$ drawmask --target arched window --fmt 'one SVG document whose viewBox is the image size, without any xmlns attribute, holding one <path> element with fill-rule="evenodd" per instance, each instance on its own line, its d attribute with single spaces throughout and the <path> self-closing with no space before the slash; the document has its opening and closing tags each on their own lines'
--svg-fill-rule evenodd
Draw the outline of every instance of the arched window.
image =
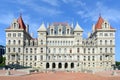
<svg viewBox="0 0 120 80">
<path fill-rule="evenodd" d="M 8 44 L 11 44 L 11 41 L 9 39 Z"/>
<path fill-rule="evenodd" d="M 8 48 L 8 52 L 10 52 L 10 48 Z"/>
<path fill-rule="evenodd" d="M 41 40 L 41 45 L 43 45 L 43 40 Z"/>
<path fill-rule="evenodd" d="M 112 53 L 113 52 L 113 48 L 110 48 L 110 52 Z"/>
<path fill-rule="evenodd" d="M 67 29 L 67 34 L 69 34 L 69 29 Z"/>
<path fill-rule="evenodd" d="M 77 48 L 77 53 L 79 53 L 79 48 Z"/>
<path fill-rule="evenodd" d="M 88 61 L 90 61 L 90 56 L 88 56 Z"/>
<path fill-rule="evenodd" d="M 15 48 L 13 48 L 13 52 L 15 52 Z"/>
<path fill-rule="evenodd" d="M 54 53 L 56 53 L 56 49 L 54 47 L 53 52 Z"/>
<path fill-rule="evenodd" d="M 100 48 L 100 53 L 102 53 L 102 48 Z"/>
<path fill-rule="evenodd" d="M 105 52 L 107 53 L 107 48 L 105 48 Z"/>
<path fill-rule="evenodd" d="M 14 39 L 13 44 L 16 44 L 16 41 Z"/>
<path fill-rule="evenodd" d="M 32 53 L 32 48 L 30 48 L 30 53 Z"/>
<path fill-rule="evenodd" d="M 61 48 L 59 48 L 59 53 L 61 53 Z"/>
<path fill-rule="evenodd" d="M 37 56 L 34 56 L 34 60 L 37 60 Z"/>
<path fill-rule="evenodd" d="M 28 53 L 28 48 L 26 48 L 26 53 Z"/>
<path fill-rule="evenodd" d="M 102 45 L 102 40 L 100 40 L 100 45 Z"/>
<path fill-rule="evenodd" d="M 107 23 L 105 23 L 105 28 L 107 28 Z"/>
<path fill-rule="evenodd" d="M 53 29 L 51 29 L 51 34 L 53 34 Z"/>
<path fill-rule="evenodd" d="M 71 68 L 74 68 L 74 63 L 71 63 Z"/>
<path fill-rule="evenodd" d="M 49 68 L 49 63 L 46 63 L 46 68 Z"/>
<path fill-rule="evenodd" d="M 21 49 L 19 47 L 18 50 L 19 54 L 21 51 Z"/>
<path fill-rule="evenodd" d="M 111 39 L 110 41 L 110 45 L 112 45 L 113 44 Z"/>
<path fill-rule="evenodd" d="M 15 22 L 14 24 L 14 29 L 16 29 L 17 28 L 17 24 Z"/>
<path fill-rule="evenodd" d="M 66 47 L 64 50 L 65 54 L 66 52 Z"/>
<path fill-rule="evenodd" d="M 59 29 L 59 34 L 61 34 L 61 29 Z"/>
<path fill-rule="evenodd" d="M 41 48 L 41 53 L 43 53 L 43 48 Z"/>
<path fill-rule="evenodd" d="M 92 53 L 94 53 L 94 47 L 92 50 Z"/>
<path fill-rule="evenodd" d="M 70 53 L 72 53 L 72 49 L 70 49 Z"/>
</svg>

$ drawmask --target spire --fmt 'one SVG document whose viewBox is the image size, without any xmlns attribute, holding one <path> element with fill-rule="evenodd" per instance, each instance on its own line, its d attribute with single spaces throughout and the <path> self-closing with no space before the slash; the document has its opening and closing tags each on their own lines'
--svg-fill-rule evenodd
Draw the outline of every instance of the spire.
<svg viewBox="0 0 120 80">
<path fill-rule="evenodd" d="M 37 30 L 40 31 L 46 31 L 46 28 L 44 23 L 43 21 L 39 29 Z"/>
<path fill-rule="evenodd" d="M 49 27 L 49 23 L 47 23 L 47 29 Z"/>
<path fill-rule="evenodd" d="M 74 31 L 83 31 L 83 30 L 78 23 L 77 21 Z"/>
<path fill-rule="evenodd" d="M 22 29 L 26 30 L 26 27 L 22 18 L 22 17 L 21 13 L 20 16 L 17 21 L 18 21 L 19 25 L 19 28 Z"/>
<path fill-rule="evenodd" d="M 73 23 L 72 21 L 71 27 L 74 28 Z"/>
<path fill-rule="evenodd" d="M 104 19 L 100 16 L 102 15 L 100 15 L 98 20 L 95 26 L 95 29 L 102 29 L 102 24 L 104 21 Z"/>
</svg>

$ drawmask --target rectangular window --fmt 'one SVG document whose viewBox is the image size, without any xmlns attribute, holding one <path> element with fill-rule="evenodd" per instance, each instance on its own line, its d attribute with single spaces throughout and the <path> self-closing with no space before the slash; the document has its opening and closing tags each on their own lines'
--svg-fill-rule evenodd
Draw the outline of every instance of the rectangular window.
<svg viewBox="0 0 120 80">
<path fill-rule="evenodd" d="M 21 33 L 18 33 L 18 37 L 21 37 Z"/>
<path fill-rule="evenodd" d="M 21 51 L 19 47 L 18 50 L 19 54 Z"/>
<path fill-rule="evenodd" d="M 13 37 L 16 37 L 16 33 L 13 33 Z"/>
<path fill-rule="evenodd" d="M 77 48 L 77 53 L 79 53 L 79 48 Z"/>
<path fill-rule="evenodd" d="M 11 33 L 8 33 L 8 37 L 11 37 Z"/>
<path fill-rule="evenodd" d="M 26 48 L 26 53 L 28 53 L 28 48 Z"/>
<path fill-rule="evenodd" d="M 70 53 L 72 53 L 72 49 L 70 49 Z"/>
<path fill-rule="evenodd" d="M 43 53 L 43 48 L 41 48 L 41 53 Z"/>
<path fill-rule="evenodd" d="M 32 53 L 32 48 L 30 48 L 30 53 Z"/>
</svg>

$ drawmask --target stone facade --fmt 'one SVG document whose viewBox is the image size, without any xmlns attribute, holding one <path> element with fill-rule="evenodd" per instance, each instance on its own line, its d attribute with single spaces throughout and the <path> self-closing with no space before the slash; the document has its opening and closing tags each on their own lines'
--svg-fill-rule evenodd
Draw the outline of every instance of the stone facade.
<svg viewBox="0 0 120 80">
<path fill-rule="evenodd" d="M 32 38 L 32 37 L 29 33 L 29 26 L 24 24 L 24 23 L 21 16 L 17 19 L 13 20 L 13 21 L 10 27 L 6 29 L 6 65 L 11 64 L 16 64 L 38 68 L 41 70 L 46 71 L 76 71 L 93 70 L 97 71 L 106 70 L 110 70 L 112 69 L 114 64 L 115 64 L 115 29 L 111 27 L 109 23 L 100 16 L 96 24 L 92 26 L 92 32 L 87 36 L 89 37 L 85 39 L 81 36 L 83 36 L 83 30 L 77 22 L 74 29 L 73 24 L 63 23 L 54 23 L 50 25 L 46 26 L 43 22 L 41 25 L 37 32 L 38 32 L 38 38 L 36 39 Z"/>
</svg>

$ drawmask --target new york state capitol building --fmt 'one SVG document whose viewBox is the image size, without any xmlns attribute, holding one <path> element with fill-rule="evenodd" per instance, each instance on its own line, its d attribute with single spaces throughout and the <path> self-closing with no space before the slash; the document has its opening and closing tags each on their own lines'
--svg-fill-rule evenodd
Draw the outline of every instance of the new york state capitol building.
<svg viewBox="0 0 120 80">
<path fill-rule="evenodd" d="M 29 33 L 29 28 L 27 24 L 26 26 L 23 20 L 21 15 L 18 19 L 14 19 L 10 26 L 5 30 L 6 32 L 6 65 L 11 64 L 18 64 L 24 66 L 30 66 L 34 68 L 39 68 L 40 70 L 53 71 L 51 70 L 58 71 L 76 71 L 93 70 L 100 71 L 113 69 L 113 65 L 115 64 L 115 29 L 111 27 L 111 25 L 105 20 L 100 16 L 96 24 L 92 26 L 92 31 L 86 39 L 83 38 L 83 30 L 77 22 L 75 26 L 74 26 L 67 23 L 54 23 L 47 26 L 46 27 L 44 23 L 43 22 L 38 30 L 37 29 L 38 34 L 38 38 L 34 39 Z"/>
</svg>

